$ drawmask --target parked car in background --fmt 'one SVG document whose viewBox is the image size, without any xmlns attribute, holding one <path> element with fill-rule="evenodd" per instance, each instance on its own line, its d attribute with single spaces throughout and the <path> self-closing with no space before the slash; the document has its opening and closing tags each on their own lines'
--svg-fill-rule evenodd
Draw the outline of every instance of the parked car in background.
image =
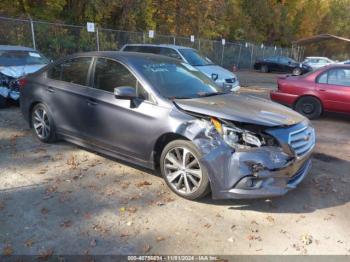
<svg viewBox="0 0 350 262">
<path fill-rule="evenodd" d="M 28 74 L 35 72 L 41 68 L 49 63 L 49 60 L 40 53 L 34 49 L 20 46 L 0 45 L 0 108 L 6 107 L 9 101 L 9 100 L 18 101 L 19 97 L 19 87 L 23 84 L 21 78 L 22 77 Z"/>
<path fill-rule="evenodd" d="M 135 52 L 150 53 L 162 55 L 178 59 L 187 63 L 196 68 L 207 76 L 211 78 L 219 85 L 225 89 L 225 90 L 238 91 L 240 88 L 239 82 L 237 76 L 233 73 L 222 67 L 213 63 L 209 58 L 203 56 L 196 50 L 192 48 L 182 46 L 172 45 L 163 45 L 141 44 L 127 44 L 122 47 L 121 51 Z"/>
<path fill-rule="evenodd" d="M 336 62 L 326 57 L 319 57 L 309 56 L 311 57 L 306 57 L 303 63 L 308 65 L 312 67 L 313 70 L 315 70 L 319 68 L 327 65 L 336 63 Z"/>
<path fill-rule="evenodd" d="M 278 80 L 278 91 L 272 91 L 270 95 L 272 100 L 289 106 L 295 109 L 295 110 L 311 119 L 317 118 L 325 111 L 345 113 L 350 113 L 350 65 L 345 65 L 333 64 L 319 69 L 306 75 L 297 77 L 289 76 L 280 77 Z"/>
<path fill-rule="evenodd" d="M 311 66 L 307 65 L 308 64 L 299 63 L 293 59 L 288 57 L 280 56 L 271 56 L 259 61 L 255 62 L 254 67 L 255 70 L 259 70 L 264 73 L 271 72 L 279 72 L 290 73 L 294 75 L 299 75 L 312 71 L 312 70 Z"/>
<path fill-rule="evenodd" d="M 346 60 L 344 61 L 337 63 L 339 64 L 350 64 L 350 60 Z"/>
<path fill-rule="evenodd" d="M 266 197 L 283 195 L 298 185 L 311 169 L 311 154 L 315 144 L 315 134 L 307 119 L 293 110 L 264 99 L 227 92 L 195 68 L 178 60 L 159 55 L 123 52 L 91 52 L 74 55 L 63 59 L 27 77 L 27 84 L 21 88 L 20 106 L 24 117 L 29 123 L 37 137 L 44 142 L 52 142 L 57 138 L 62 138 L 87 148 L 148 168 L 159 170 L 170 188 L 177 194 L 188 199 L 197 199 L 203 197 L 211 190 L 213 198 L 249 198 Z M 299 142 L 299 137 L 305 138 Z"/>
</svg>

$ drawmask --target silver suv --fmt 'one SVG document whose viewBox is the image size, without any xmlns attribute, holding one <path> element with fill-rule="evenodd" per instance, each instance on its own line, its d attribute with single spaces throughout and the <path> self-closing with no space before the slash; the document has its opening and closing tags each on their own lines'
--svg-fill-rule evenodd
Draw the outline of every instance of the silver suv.
<svg viewBox="0 0 350 262">
<path fill-rule="evenodd" d="M 240 87 L 238 79 L 236 75 L 221 66 L 214 64 L 209 58 L 201 56 L 198 51 L 192 48 L 182 46 L 172 45 L 163 45 L 141 44 L 127 44 L 122 47 L 120 51 L 151 53 L 156 54 L 163 55 L 181 60 L 187 63 L 196 68 L 207 76 L 211 78 L 221 87 L 226 91 L 238 91 Z"/>
</svg>

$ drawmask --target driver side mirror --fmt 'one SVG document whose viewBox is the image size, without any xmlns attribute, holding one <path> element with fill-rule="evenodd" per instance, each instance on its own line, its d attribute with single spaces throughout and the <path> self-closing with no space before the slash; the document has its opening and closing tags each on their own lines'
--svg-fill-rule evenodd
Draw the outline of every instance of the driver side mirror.
<svg viewBox="0 0 350 262">
<path fill-rule="evenodd" d="M 133 99 L 137 98 L 137 96 L 136 89 L 132 87 L 128 86 L 122 86 L 114 88 L 114 94 L 117 99 L 133 100 Z"/>
</svg>

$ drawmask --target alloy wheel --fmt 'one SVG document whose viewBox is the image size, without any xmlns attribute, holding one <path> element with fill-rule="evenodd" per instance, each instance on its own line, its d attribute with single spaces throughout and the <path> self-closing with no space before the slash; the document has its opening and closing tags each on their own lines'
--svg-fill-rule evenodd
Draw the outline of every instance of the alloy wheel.
<svg viewBox="0 0 350 262">
<path fill-rule="evenodd" d="M 40 139 L 47 139 L 50 135 L 50 129 L 51 131 L 48 115 L 44 108 L 40 107 L 37 107 L 33 113 L 33 117 L 32 122 L 33 120 L 33 126 L 35 131 L 37 135 Z"/>
<path fill-rule="evenodd" d="M 167 180 L 174 190 L 181 194 L 190 194 L 196 191 L 199 187 L 202 181 L 203 176 L 201 167 L 199 162 L 195 155 L 188 149 L 184 147 L 176 147 L 168 151 L 164 159 L 164 166 L 165 176 Z"/>
</svg>

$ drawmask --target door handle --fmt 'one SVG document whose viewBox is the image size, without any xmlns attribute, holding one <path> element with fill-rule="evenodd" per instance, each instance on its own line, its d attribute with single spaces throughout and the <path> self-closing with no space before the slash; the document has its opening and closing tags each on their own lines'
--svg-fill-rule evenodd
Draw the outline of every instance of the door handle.
<svg viewBox="0 0 350 262">
<path fill-rule="evenodd" d="M 93 106 L 97 105 L 97 101 L 93 99 L 87 99 L 87 103 L 89 106 Z"/>
<path fill-rule="evenodd" d="M 51 93 L 54 93 L 55 92 L 53 88 L 51 87 L 47 87 L 47 91 Z"/>
<path fill-rule="evenodd" d="M 324 92 L 328 91 L 325 89 L 319 89 L 318 91 Z"/>
</svg>

